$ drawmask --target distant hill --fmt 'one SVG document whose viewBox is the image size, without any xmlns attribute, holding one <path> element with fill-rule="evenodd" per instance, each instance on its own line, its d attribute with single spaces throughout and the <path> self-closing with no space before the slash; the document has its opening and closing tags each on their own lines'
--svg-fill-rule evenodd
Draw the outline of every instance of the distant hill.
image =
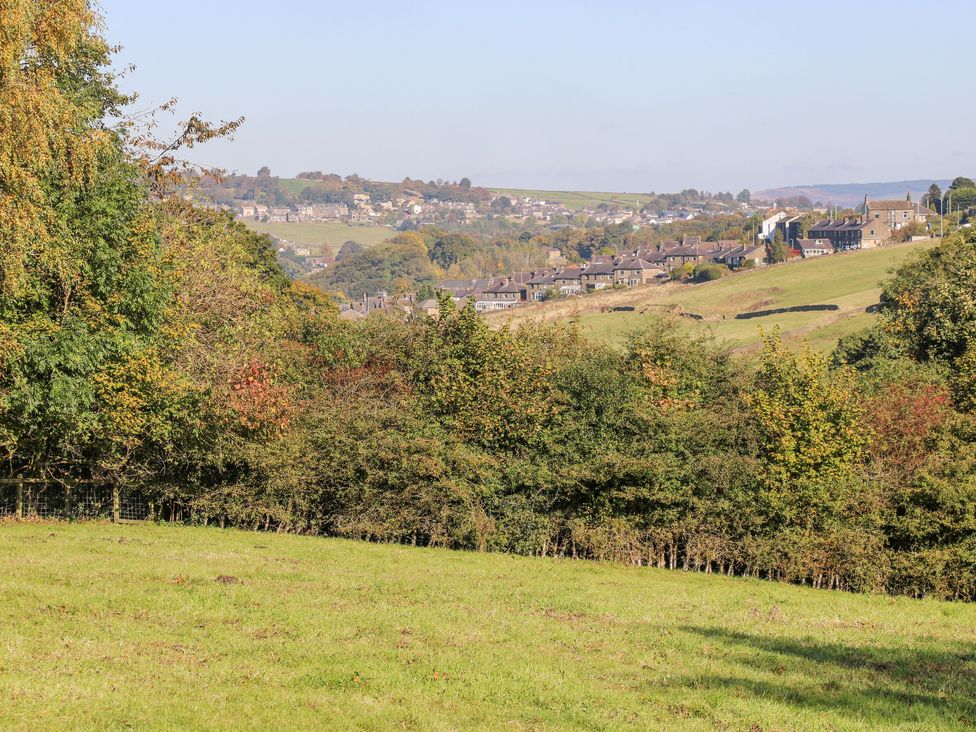
<svg viewBox="0 0 976 732">
<path fill-rule="evenodd" d="M 944 189 L 952 182 L 947 179 L 919 179 L 888 182 L 830 184 L 821 184 L 772 188 L 753 193 L 753 199 L 771 201 L 782 198 L 792 198 L 803 196 L 809 198 L 812 202 L 831 203 L 842 206 L 855 206 L 863 202 L 865 194 L 874 199 L 901 199 L 910 193 L 916 201 L 927 191 L 933 182 Z"/>
</svg>

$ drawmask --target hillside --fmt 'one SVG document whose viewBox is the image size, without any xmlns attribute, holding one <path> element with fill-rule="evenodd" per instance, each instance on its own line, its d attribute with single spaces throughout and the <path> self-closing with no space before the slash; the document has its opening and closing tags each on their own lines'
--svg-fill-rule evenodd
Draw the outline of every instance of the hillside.
<svg viewBox="0 0 976 732">
<path fill-rule="evenodd" d="M 250 229 L 259 233 L 266 233 L 300 245 L 310 245 L 322 247 L 334 254 L 345 241 L 353 240 L 367 247 L 377 244 L 395 235 L 395 231 L 389 227 L 372 225 L 354 226 L 340 222 L 303 223 L 267 223 L 244 219 L 243 223 Z"/>
<path fill-rule="evenodd" d="M 529 197 L 537 199 L 560 203 L 571 209 L 596 208 L 602 203 L 614 206 L 628 207 L 633 206 L 640 206 L 652 200 L 652 196 L 642 194 L 582 191 L 553 191 L 506 188 L 491 188 L 492 192 L 511 197 Z"/>
<path fill-rule="evenodd" d="M 488 316 L 491 323 L 498 325 L 536 319 L 550 321 L 576 317 L 585 333 L 597 339 L 618 343 L 650 317 L 665 311 L 690 313 L 704 316 L 704 321 L 684 320 L 690 328 L 708 328 L 720 339 L 731 341 L 735 346 L 747 349 L 759 345 L 761 328 L 767 332 L 779 326 L 785 340 L 798 344 L 808 343 L 817 350 L 831 350 L 839 337 L 865 327 L 875 317 L 864 310 L 879 301 L 881 282 L 887 278 L 889 270 L 903 262 L 913 252 L 932 245 L 928 243 L 917 243 L 797 261 L 756 270 L 736 273 L 718 281 L 696 285 L 670 283 L 629 290 L 620 290 L 526 306 L 512 313 L 499 313 Z M 812 304 L 835 304 L 840 310 L 829 312 L 790 313 L 743 320 L 734 319 L 737 313 Z M 611 312 L 613 307 L 632 307 L 635 311 Z"/>
<path fill-rule="evenodd" d="M 99 524 L 7 523 L 0 528 L 0 550 L 9 561 L 0 579 L 3 628 L 0 649 L 0 724 L 7 729 L 243 729 L 296 728 L 517 729 L 619 728 L 683 730 L 966 729 L 976 722 L 976 606 L 820 591 L 766 582 L 590 562 L 571 562 L 211 529 Z"/>
<path fill-rule="evenodd" d="M 758 191 L 753 194 L 754 200 L 772 201 L 776 199 L 796 198 L 802 196 L 809 198 L 811 202 L 853 207 L 862 203 L 866 193 L 871 199 L 904 199 L 910 192 L 914 200 L 919 200 L 933 182 L 944 189 L 952 182 L 947 179 L 917 179 L 890 182 L 834 184 L 820 184 L 779 187 Z"/>
</svg>

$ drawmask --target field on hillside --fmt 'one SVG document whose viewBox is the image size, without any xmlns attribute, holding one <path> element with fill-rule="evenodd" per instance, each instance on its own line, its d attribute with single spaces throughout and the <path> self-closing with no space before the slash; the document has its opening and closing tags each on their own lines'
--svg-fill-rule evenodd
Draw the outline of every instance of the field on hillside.
<svg viewBox="0 0 976 732">
<path fill-rule="evenodd" d="M 491 190 L 499 194 L 514 197 L 531 197 L 537 199 L 558 202 L 572 209 L 595 208 L 601 203 L 614 204 L 625 206 L 639 206 L 651 200 L 649 196 L 631 193 L 594 192 L 580 191 L 552 191 L 521 189 L 508 189 L 492 188 Z"/>
<path fill-rule="evenodd" d="M 365 246 L 372 246 L 392 237 L 397 233 L 389 227 L 368 225 L 362 226 L 353 226 L 340 222 L 308 223 L 266 223 L 254 221 L 243 221 L 251 230 L 276 236 L 298 244 L 324 246 L 334 253 L 346 240 L 353 240 Z"/>
<path fill-rule="evenodd" d="M 278 183 L 281 190 L 286 193 L 297 196 L 308 187 L 317 188 L 322 187 L 322 182 L 308 179 L 290 178 L 279 178 Z"/>
<path fill-rule="evenodd" d="M 867 326 L 876 316 L 867 313 L 866 308 L 879 302 L 881 282 L 889 276 L 889 271 L 903 262 L 914 252 L 933 245 L 926 242 L 826 256 L 732 274 L 719 281 L 697 285 L 668 284 L 594 294 L 581 298 L 570 298 L 524 307 L 513 313 L 491 315 L 491 322 L 498 324 L 532 319 L 555 320 L 577 317 L 583 331 L 593 338 L 618 344 L 655 314 L 671 309 L 705 316 L 702 322 L 682 318 L 689 328 L 705 328 L 742 350 L 759 346 L 762 330 L 769 332 L 778 327 L 785 340 L 796 345 L 807 344 L 816 350 L 827 351 L 833 348 L 839 338 Z M 734 315 L 744 312 L 814 304 L 834 304 L 840 308 L 836 311 L 781 314 L 737 321 Z M 603 312 L 615 306 L 635 307 L 635 312 Z"/>
<path fill-rule="evenodd" d="M 758 581 L 591 562 L 527 558 L 200 528 L 108 524 L 4 523 L 0 528 L 0 725 L 5 729 L 385 729 L 952 730 L 972 729 L 976 720 L 976 606 L 846 594 Z"/>
</svg>

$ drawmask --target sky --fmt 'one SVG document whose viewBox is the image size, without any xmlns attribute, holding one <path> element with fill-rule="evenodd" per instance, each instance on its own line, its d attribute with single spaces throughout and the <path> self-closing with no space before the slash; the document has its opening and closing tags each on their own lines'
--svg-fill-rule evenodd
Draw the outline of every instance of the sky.
<svg viewBox="0 0 976 732">
<path fill-rule="evenodd" d="M 180 118 L 197 112 L 212 120 L 247 118 L 234 140 L 192 150 L 194 162 L 252 174 L 265 164 L 282 177 L 313 170 L 385 180 L 470 178 L 476 185 L 567 190 L 658 192 L 695 188 L 713 192 L 820 183 L 869 182 L 976 174 L 976 78 L 971 51 L 976 35 L 976 1 L 945 0 L 937 5 L 897 0 L 791 1 L 620 0 L 428 1 L 194 0 L 100 0 L 110 42 L 122 45 L 116 64 L 136 66 L 121 85 L 140 94 L 138 111 L 178 97 Z"/>
</svg>

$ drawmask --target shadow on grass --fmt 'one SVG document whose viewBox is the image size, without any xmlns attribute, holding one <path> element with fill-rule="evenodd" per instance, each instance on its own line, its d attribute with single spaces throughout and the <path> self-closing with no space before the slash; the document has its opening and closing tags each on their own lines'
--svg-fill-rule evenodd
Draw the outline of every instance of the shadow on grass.
<svg viewBox="0 0 976 732">
<path fill-rule="evenodd" d="M 924 724 L 925 728 L 976 727 L 976 649 L 970 644 L 919 640 L 898 648 L 768 636 L 703 627 L 685 627 L 686 631 L 716 644 L 725 652 L 724 661 L 749 670 L 750 674 L 711 674 L 698 679 L 704 686 L 746 697 L 750 696 L 772 700 L 808 711 L 826 713 L 882 727 L 900 724 Z M 804 676 L 802 682 L 757 680 L 757 672 L 776 675 Z"/>
</svg>

